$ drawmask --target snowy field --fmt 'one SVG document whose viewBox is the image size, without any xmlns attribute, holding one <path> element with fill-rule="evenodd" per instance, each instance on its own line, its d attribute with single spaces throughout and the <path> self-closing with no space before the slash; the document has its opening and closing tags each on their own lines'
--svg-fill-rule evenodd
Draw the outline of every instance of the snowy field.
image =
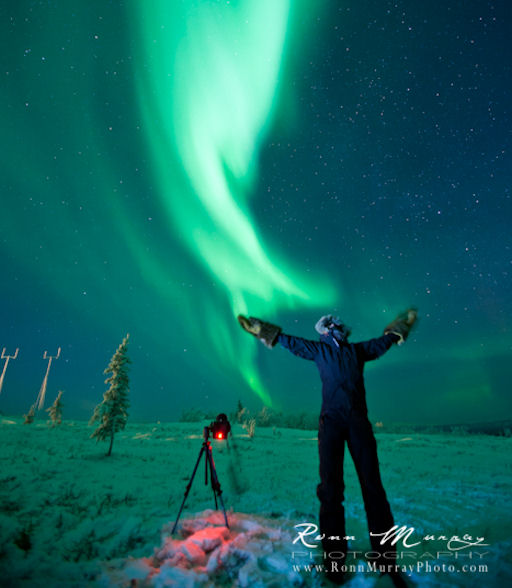
<svg viewBox="0 0 512 588">
<path fill-rule="evenodd" d="M 222 513 L 215 511 L 212 490 L 204 484 L 204 464 L 199 468 L 180 521 L 179 532 L 171 538 L 171 529 L 201 447 L 204 423 L 132 424 L 116 436 L 112 457 L 104 457 L 108 445 L 88 439 L 93 429 L 82 422 L 65 422 L 52 429 L 42 422 L 23 426 L 22 419 L 2 417 L 0 421 L 0 586 L 12 586 L 262 586 L 327 586 L 322 574 L 306 569 L 309 563 L 321 564 L 320 549 L 308 548 L 298 542 L 296 524 L 317 522 L 318 465 L 316 431 L 259 428 L 251 439 L 243 428 L 235 426 L 232 442 L 213 441 L 213 453 L 231 528 L 225 529 Z M 512 586 L 511 536 L 512 438 L 442 434 L 379 434 L 377 438 L 383 479 L 397 524 L 415 528 L 409 542 L 421 542 L 413 548 L 396 546 L 400 563 L 412 565 L 411 584 L 428 587 L 462 586 L 495 587 Z M 370 550 L 361 495 L 351 459 L 345 460 L 347 532 L 355 537 L 348 548 L 357 553 Z M 388 585 L 389 580 L 365 568 L 363 560 L 355 554 L 354 569 L 346 585 L 352 588 Z M 485 546 L 448 550 L 447 539 L 466 534 L 484 539 Z M 487 571 L 463 570 L 463 565 L 487 565 Z M 435 540 L 423 538 L 434 534 Z"/>
</svg>

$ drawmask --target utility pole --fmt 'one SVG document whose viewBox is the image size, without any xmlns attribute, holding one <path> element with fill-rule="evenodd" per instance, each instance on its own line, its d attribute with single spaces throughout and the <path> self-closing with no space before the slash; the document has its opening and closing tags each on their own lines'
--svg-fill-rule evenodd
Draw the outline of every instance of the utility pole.
<svg viewBox="0 0 512 588">
<path fill-rule="evenodd" d="M 40 390 L 35 404 L 38 405 L 38 409 L 40 410 L 43 408 L 45 397 L 49 373 L 52 362 L 53 359 L 57 359 L 60 357 L 61 349 L 59 346 L 58 351 L 56 356 L 48 356 L 46 351 L 44 352 L 43 359 L 48 359 L 48 365 L 46 373 Z"/>
<path fill-rule="evenodd" d="M 7 355 L 5 355 L 6 349 L 4 347 L 1 355 L 1 359 L 5 359 L 5 361 L 2 373 L 0 377 L 0 394 L 1 394 L 4 378 L 8 364 L 10 359 L 16 359 L 18 355 L 19 348 L 17 348 L 15 353 L 13 356 Z"/>
</svg>

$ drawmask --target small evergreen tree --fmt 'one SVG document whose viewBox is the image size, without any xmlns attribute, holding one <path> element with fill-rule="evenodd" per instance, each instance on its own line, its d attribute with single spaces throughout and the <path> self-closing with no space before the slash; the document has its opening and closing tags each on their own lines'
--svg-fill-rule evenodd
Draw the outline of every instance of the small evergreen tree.
<svg viewBox="0 0 512 588">
<path fill-rule="evenodd" d="M 246 411 L 242 404 L 241 400 L 239 398 L 238 402 L 236 414 L 236 422 L 240 424 L 241 424 L 243 420 L 243 416 Z"/>
<path fill-rule="evenodd" d="M 131 361 L 127 356 L 127 350 L 129 335 L 128 333 L 118 348 L 111 360 L 109 365 L 103 373 L 112 375 L 104 381 L 110 385 L 109 389 L 104 393 L 103 400 L 95 409 L 94 413 L 90 421 L 91 424 L 97 421 L 101 423 L 96 430 L 92 433 L 91 438 L 97 437 L 97 441 L 110 438 L 110 446 L 106 455 L 110 457 L 115 433 L 125 428 L 127 417 L 127 410 L 129 405 L 128 398 L 129 388 L 128 365 Z"/>
<path fill-rule="evenodd" d="M 24 419 L 24 424 L 29 424 L 33 423 L 35 416 L 35 405 L 32 405 L 28 413 L 24 415 L 23 416 L 25 420 Z"/>
<path fill-rule="evenodd" d="M 250 438 L 253 438 L 255 433 L 256 423 L 256 419 L 254 418 L 250 418 L 243 423 L 242 426 L 247 432 Z"/>
<path fill-rule="evenodd" d="M 49 414 L 52 426 L 54 427 L 61 424 L 62 420 L 62 408 L 61 397 L 63 392 L 59 391 L 57 396 L 52 406 L 46 409 Z"/>
</svg>

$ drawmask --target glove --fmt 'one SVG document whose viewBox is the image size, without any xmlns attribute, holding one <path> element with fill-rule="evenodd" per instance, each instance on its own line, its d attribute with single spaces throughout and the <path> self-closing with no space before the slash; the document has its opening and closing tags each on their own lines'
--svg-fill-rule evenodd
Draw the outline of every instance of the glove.
<svg viewBox="0 0 512 588">
<path fill-rule="evenodd" d="M 237 319 L 243 329 L 258 338 L 266 347 L 270 348 L 274 347 L 277 342 L 277 339 L 282 330 L 280 327 L 253 317 L 245 317 L 242 315 L 238 315 Z"/>
<path fill-rule="evenodd" d="M 384 329 L 384 334 L 393 333 L 400 337 L 400 340 L 396 344 L 401 345 L 405 342 L 417 319 L 417 309 L 411 308 L 401 313 Z"/>
</svg>

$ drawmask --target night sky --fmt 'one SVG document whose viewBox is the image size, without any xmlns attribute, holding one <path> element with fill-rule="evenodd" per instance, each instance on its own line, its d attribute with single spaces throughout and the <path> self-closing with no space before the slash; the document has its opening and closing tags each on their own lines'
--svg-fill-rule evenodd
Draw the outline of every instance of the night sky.
<svg viewBox="0 0 512 588">
<path fill-rule="evenodd" d="M 7 0 L 0 5 L 2 148 L 0 231 L 1 278 L 0 347 L 20 356 L 8 364 L 0 400 L 3 414 L 24 414 L 36 399 L 47 365 L 42 353 L 63 351 L 50 370 L 46 406 L 63 390 L 64 418 L 89 418 L 105 390 L 103 370 L 125 334 L 130 332 L 131 382 L 131 420 L 175 420 L 185 408 L 231 412 L 239 399 L 254 411 L 266 404 L 288 412 L 319 410 L 320 382 L 314 365 L 277 348 L 268 351 L 241 330 L 234 317 L 240 312 L 279 323 L 286 332 L 316 339 L 314 324 L 322 314 L 335 313 L 352 327 L 354 341 L 377 336 L 396 314 L 411 305 L 419 308 L 420 321 L 409 341 L 365 369 L 371 421 L 426 423 L 460 423 L 511 418 L 512 285 L 511 278 L 512 17 L 509 1 L 398 1 L 316 2 L 275 0 L 104 2 Z"/>
</svg>

